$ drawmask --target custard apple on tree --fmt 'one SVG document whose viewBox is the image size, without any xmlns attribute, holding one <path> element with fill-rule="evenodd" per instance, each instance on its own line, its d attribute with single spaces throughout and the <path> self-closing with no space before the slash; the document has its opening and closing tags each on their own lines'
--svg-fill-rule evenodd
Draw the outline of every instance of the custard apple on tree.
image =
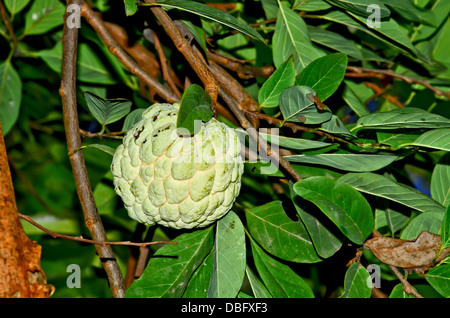
<svg viewBox="0 0 450 318">
<path fill-rule="evenodd" d="M 122 199 L 130 217 L 147 225 L 157 224 L 178 229 L 183 229 L 207 226 L 225 215 L 231 208 L 240 190 L 243 170 L 243 161 L 240 151 L 241 145 L 238 137 L 233 129 L 213 118 L 206 123 L 202 123 L 200 129 L 192 136 L 180 136 L 177 132 L 177 117 L 180 106 L 176 104 L 154 104 L 143 113 L 142 118 L 126 134 L 121 145 L 116 149 L 111 166 L 115 190 Z"/>
</svg>

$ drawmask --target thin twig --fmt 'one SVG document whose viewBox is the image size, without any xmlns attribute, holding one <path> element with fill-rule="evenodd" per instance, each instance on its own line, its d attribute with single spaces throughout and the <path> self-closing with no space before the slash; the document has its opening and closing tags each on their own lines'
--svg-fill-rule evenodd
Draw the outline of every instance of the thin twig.
<svg viewBox="0 0 450 318">
<path fill-rule="evenodd" d="M 145 247 L 149 245 L 162 244 L 177 244 L 177 242 L 167 241 L 138 242 L 124 241 L 97 241 L 89 239 L 84 238 L 80 236 L 79 237 L 66 235 L 54 232 L 35 222 L 32 218 L 28 216 L 18 212 L 18 216 L 48 234 L 54 238 L 59 238 L 64 239 L 86 243 L 98 245 L 104 247 L 110 245 L 134 246 L 141 247 Z"/>
<path fill-rule="evenodd" d="M 92 138 L 96 137 L 105 138 L 118 138 L 118 136 L 125 133 L 126 132 L 121 131 L 117 132 L 103 133 L 104 134 L 96 133 L 92 133 L 88 131 L 84 130 L 80 128 L 79 131 L 80 135 L 84 137 Z"/>
<path fill-rule="evenodd" d="M 415 289 L 406 279 L 395 266 L 389 265 L 389 267 L 399 279 L 401 281 L 404 290 L 407 294 L 415 296 L 417 298 L 422 298 L 424 297 L 415 290 Z"/>
<path fill-rule="evenodd" d="M 0 12 L 1 18 L 13 42 L 12 48 L 13 52 L 15 52 L 17 47 L 18 40 L 15 34 L 11 24 L 7 17 L 6 11 L 4 6 L 2 2 L 0 2 Z"/>
<path fill-rule="evenodd" d="M 181 98 L 181 95 L 179 91 L 169 73 L 169 71 L 167 63 L 168 63 L 163 51 L 161 44 L 157 35 L 153 30 L 153 36 L 155 48 L 157 51 L 160 59 L 160 63 L 164 80 L 166 81 L 173 92 L 176 95 Z"/>
<path fill-rule="evenodd" d="M 419 84 L 429 89 L 439 96 L 443 96 L 450 99 L 450 92 L 446 92 L 436 88 L 427 81 L 414 78 L 396 73 L 391 70 L 383 70 L 351 66 L 347 66 L 347 70 L 355 73 L 347 73 L 346 76 L 359 77 L 373 77 L 380 78 L 380 75 L 388 76 L 400 79 L 404 81 L 409 84 L 414 83 Z"/>
<path fill-rule="evenodd" d="M 65 131 L 67 142 L 68 153 L 73 153 L 69 157 L 78 195 L 85 219 L 85 223 L 91 234 L 94 241 L 99 242 L 107 242 L 105 230 L 98 212 L 90 183 L 84 158 L 83 151 L 74 151 L 81 147 L 81 138 L 79 132 L 79 125 L 77 108 L 76 85 L 76 72 L 77 58 L 78 36 L 78 29 L 69 27 L 67 23 L 64 23 L 63 36 L 62 42 L 63 46 L 60 93 L 62 100 L 63 114 Z M 95 245 L 96 249 L 108 278 L 113 297 L 120 298 L 124 297 L 125 293 L 125 283 L 120 269 L 111 246 L 107 246 Z M 74 5 L 86 7 L 84 0 L 67 0 L 67 6 Z M 64 20 L 65 22 L 69 14 L 66 9 Z"/>
</svg>

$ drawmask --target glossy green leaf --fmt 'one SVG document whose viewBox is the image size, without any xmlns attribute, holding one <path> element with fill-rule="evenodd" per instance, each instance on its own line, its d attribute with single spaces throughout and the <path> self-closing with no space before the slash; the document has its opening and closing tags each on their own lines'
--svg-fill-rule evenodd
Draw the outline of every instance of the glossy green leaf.
<svg viewBox="0 0 450 318">
<path fill-rule="evenodd" d="M 450 206 L 448 206 L 445 213 L 439 233 L 441 236 L 441 250 L 446 249 L 444 248 L 450 247 Z"/>
<path fill-rule="evenodd" d="M 363 129 L 389 129 L 412 128 L 434 129 L 437 128 L 450 128 L 450 120 L 437 114 L 430 113 L 418 108 L 409 107 L 407 108 L 400 108 L 385 112 L 378 112 L 361 117 L 357 122 L 356 126 L 351 129 L 351 132 L 355 133 Z"/>
<path fill-rule="evenodd" d="M 326 154 L 310 155 L 299 155 L 283 156 L 290 162 L 303 163 L 319 165 L 323 165 L 346 171 L 359 172 L 375 171 L 387 166 L 396 160 L 398 156 L 384 155 L 348 154 L 332 154 L 324 153 Z"/>
<path fill-rule="evenodd" d="M 77 80 L 87 83 L 100 84 L 112 84 L 116 82 L 112 77 L 100 58 L 87 43 L 80 43 L 78 47 L 77 74 Z M 60 40 L 52 49 L 39 51 L 38 54 L 51 69 L 57 73 L 61 73 L 62 53 L 62 43 Z"/>
<path fill-rule="evenodd" d="M 115 152 L 115 149 L 107 145 L 101 144 L 89 144 L 88 147 L 96 148 L 100 150 L 113 156 Z"/>
<path fill-rule="evenodd" d="M 205 257 L 209 254 L 213 246 L 214 235 L 213 234 L 213 226 L 207 228 L 188 233 L 181 234 L 173 240 L 178 244 L 168 244 L 158 249 L 149 262 L 141 277 L 133 282 L 127 290 L 126 297 L 133 298 L 169 298 L 180 297 L 184 291 L 191 275 L 203 261 Z"/>
<path fill-rule="evenodd" d="M 321 130 L 334 135 L 341 136 L 344 138 L 352 139 L 356 139 L 356 136 L 349 131 L 345 126 L 343 122 L 336 115 L 332 115 L 330 120 L 323 123 L 321 126 L 320 130 Z"/>
<path fill-rule="evenodd" d="M 404 147 L 413 143 L 421 134 L 420 132 L 416 132 L 412 130 L 408 130 L 406 133 L 396 132 L 391 132 L 387 130 L 383 131 L 376 131 L 377 139 L 378 143 L 385 145 L 389 145 L 395 149 Z"/>
<path fill-rule="evenodd" d="M 426 231 L 431 233 L 438 234 L 440 228 L 444 217 L 444 214 L 440 212 L 431 212 L 429 213 L 423 213 L 418 215 L 411 220 L 405 228 L 401 232 L 400 238 L 406 240 L 411 240 L 415 239 L 419 236 L 422 231 Z"/>
<path fill-rule="evenodd" d="M 376 13 L 379 14 L 379 18 L 385 18 L 390 16 L 390 10 L 379 0 L 328 0 L 329 3 L 336 6 L 355 13 L 366 17 L 370 16 L 374 11 L 370 6 L 376 6 L 377 10 Z"/>
<path fill-rule="evenodd" d="M 19 115 L 22 97 L 22 81 L 10 62 L 6 61 L 0 64 L 0 119 L 3 135 L 6 135 L 11 129 L 17 120 Z"/>
<path fill-rule="evenodd" d="M 293 189 L 299 196 L 315 204 L 340 230 L 345 235 L 354 243 L 362 245 L 364 241 L 370 234 L 374 226 L 374 220 L 371 207 L 365 198 L 353 188 L 345 184 L 326 177 L 311 177 L 294 183 Z"/>
<path fill-rule="evenodd" d="M 361 51 L 352 40 L 348 39 L 341 35 L 337 33 L 317 27 L 308 26 L 308 31 L 310 35 L 311 40 L 314 42 L 327 47 L 331 49 L 345 54 L 353 58 L 360 60 L 365 60 Z"/>
<path fill-rule="evenodd" d="M 214 114 L 211 108 L 211 97 L 204 91 L 202 87 L 196 84 L 192 84 L 186 89 L 182 97 L 180 104 L 180 108 L 177 119 L 177 130 L 183 135 L 188 133 L 192 135 L 200 128 L 200 125 L 196 125 L 196 121 L 208 122 L 214 115 Z"/>
<path fill-rule="evenodd" d="M 410 187 L 392 180 L 384 176 L 373 173 L 367 172 L 365 173 L 349 173 L 339 178 L 338 181 L 349 185 L 361 192 L 384 198 L 401 204 L 422 212 L 439 212 L 443 213 L 445 210 L 443 206 L 436 201 L 424 194 Z"/>
<path fill-rule="evenodd" d="M 23 8 L 27 6 L 30 1 L 31 0 L 5 0 L 4 2 L 6 7 L 9 11 L 11 14 L 15 14 L 21 11 Z"/>
<path fill-rule="evenodd" d="M 246 274 L 251 287 L 255 298 L 271 298 L 271 296 L 268 290 L 267 289 L 260 281 L 248 266 L 246 266 Z"/>
<path fill-rule="evenodd" d="M 404 145 L 409 145 L 427 148 L 431 148 L 437 150 L 442 150 L 450 152 L 450 129 L 444 129 L 436 129 L 426 132 L 421 135 L 413 142 L 409 144 Z"/>
<path fill-rule="evenodd" d="M 281 94 L 279 100 L 279 104 L 280 110 L 283 115 L 284 121 L 294 121 L 299 122 L 304 121 L 304 117 L 300 118 L 297 117 L 298 114 L 309 106 L 314 104 L 314 97 L 316 94 L 314 90 L 309 87 L 305 86 L 293 86 L 284 90 Z"/>
<path fill-rule="evenodd" d="M 272 296 L 276 298 L 313 298 L 314 295 L 311 289 L 305 281 L 299 276 L 288 266 L 278 261 L 271 257 L 263 251 L 254 240 L 250 239 L 251 247 L 255 265 L 259 275 Z"/>
<path fill-rule="evenodd" d="M 393 288 L 389 296 L 389 298 L 416 298 L 412 295 L 410 295 L 404 291 L 404 289 L 403 284 L 399 283 Z"/>
<path fill-rule="evenodd" d="M 132 102 L 128 100 L 124 99 L 104 99 L 89 92 L 85 92 L 84 94 L 89 110 L 94 117 L 100 124 L 105 125 L 113 123 L 119 120 L 125 116 L 129 113 L 131 108 Z"/>
<path fill-rule="evenodd" d="M 370 275 L 366 269 L 358 262 L 354 262 L 347 270 L 344 280 L 344 292 L 341 298 L 370 298 L 371 294 L 372 287 L 372 283 Z"/>
<path fill-rule="evenodd" d="M 344 78 L 344 73 L 345 75 L 348 60 L 346 55 L 342 53 L 332 53 L 317 59 L 310 63 L 300 74 L 296 83 L 296 85 L 304 85 L 313 89 L 317 94 L 322 102 L 332 95 L 338 88 Z"/>
<path fill-rule="evenodd" d="M 349 106 L 356 114 L 356 115 L 360 117 L 371 114 L 370 113 L 365 104 L 366 98 L 370 98 L 373 92 L 363 84 L 357 84 L 351 81 L 344 81 L 345 85 L 343 92 L 342 97 Z M 368 90 L 370 95 L 368 96 L 364 93 Z"/>
<path fill-rule="evenodd" d="M 425 276 L 426 279 L 431 286 L 436 290 L 444 297 L 449 298 L 450 296 L 450 265 L 442 265 L 434 268 L 429 271 Z"/>
<path fill-rule="evenodd" d="M 231 210 L 226 216 L 217 222 L 216 234 L 213 258 L 213 271 L 208 292 L 208 298 L 231 298 L 236 297 L 242 285 L 245 273 L 246 257 L 246 249 L 244 228 L 238 216 Z"/>
<path fill-rule="evenodd" d="M 281 93 L 287 88 L 293 86 L 295 82 L 295 76 L 296 74 L 294 60 L 291 58 L 289 58 L 279 66 L 275 71 L 264 83 L 259 91 L 258 96 L 258 100 L 260 107 L 274 107 L 278 106 Z"/>
<path fill-rule="evenodd" d="M 273 201 L 264 205 L 246 210 L 246 219 L 249 230 L 252 236 L 265 250 L 282 259 L 296 262 L 307 263 L 313 263 L 321 260 L 316 253 L 312 242 L 302 222 L 298 219 L 294 220 L 289 217 L 283 208 L 281 201 Z M 288 250 L 285 246 L 289 246 Z"/>
<path fill-rule="evenodd" d="M 307 201 L 300 198 L 292 188 L 293 184 L 290 182 L 290 193 L 292 202 L 296 209 L 310 236 L 318 255 L 323 258 L 328 258 L 338 251 L 341 247 L 345 238 L 342 234 L 326 217 L 319 213 L 316 208 L 314 208 L 307 204 Z"/>
<path fill-rule="evenodd" d="M 245 23 L 236 18 L 232 15 L 223 11 L 201 3 L 194 1 L 172 0 L 158 0 L 156 5 L 166 8 L 175 9 L 186 11 L 204 18 L 209 19 L 222 24 L 239 31 L 251 37 L 260 41 L 264 41 L 263 37 L 255 30 Z M 150 6 L 155 4 L 147 3 L 142 3 L 139 5 L 145 5 Z"/>
<path fill-rule="evenodd" d="M 142 119 L 142 115 L 145 110 L 146 109 L 139 108 L 130 112 L 126 117 L 124 121 L 124 125 L 123 126 L 122 131 L 127 131 L 131 129 L 134 125 Z"/>
<path fill-rule="evenodd" d="M 307 125 L 318 125 L 330 121 L 332 118 L 332 112 L 326 107 L 322 110 L 319 109 L 316 104 L 312 104 L 302 109 L 293 117 L 291 117 L 289 121 L 296 122 L 300 122 Z"/>
<path fill-rule="evenodd" d="M 213 271 L 213 252 L 211 252 L 203 261 L 198 267 L 192 275 L 187 286 L 185 291 L 182 297 L 185 298 L 207 298 L 209 286 Z"/>
<path fill-rule="evenodd" d="M 273 145 L 277 145 L 281 147 L 286 148 L 297 150 L 308 150 L 322 148 L 332 145 L 331 143 L 313 140 L 298 138 L 289 137 L 274 135 L 267 134 L 265 133 L 259 132 L 259 136 L 271 143 Z"/>
<path fill-rule="evenodd" d="M 272 43 L 273 58 L 275 66 L 278 67 L 292 55 L 294 59 L 296 68 L 296 73 L 298 74 L 311 62 L 325 54 L 322 51 L 313 45 L 309 36 L 307 27 L 303 19 L 296 13 L 283 5 L 279 5 L 279 7 L 275 29 L 273 36 Z"/>
<path fill-rule="evenodd" d="M 127 16 L 131 16 L 135 14 L 137 10 L 137 4 L 135 0 L 124 0 L 125 10 L 125 12 Z"/>
<path fill-rule="evenodd" d="M 33 1 L 33 2 L 30 8 L 26 13 L 25 18 L 25 28 L 22 36 L 27 35 L 34 35 L 46 33 L 56 27 L 61 26 L 64 22 L 63 18 L 65 11 L 65 7 L 60 1 L 56 0 L 40 0 L 38 1 Z"/>
<path fill-rule="evenodd" d="M 446 152 L 439 160 L 433 170 L 430 189 L 432 198 L 434 199 L 447 208 L 450 204 L 450 154 Z"/>
</svg>

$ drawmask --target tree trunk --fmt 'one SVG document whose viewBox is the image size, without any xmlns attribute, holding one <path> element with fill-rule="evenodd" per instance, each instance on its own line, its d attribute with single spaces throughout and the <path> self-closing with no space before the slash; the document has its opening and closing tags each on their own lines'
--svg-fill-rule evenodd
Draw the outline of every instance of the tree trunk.
<svg viewBox="0 0 450 318">
<path fill-rule="evenodd" d="M 33 241 L 25 234 L 18 217 L 13 185 L 2 131 L 0 123 L 0 298 L 18 297 L 22 298 L 39 297 L 49 297 L 51 286 L 47 284 L 45 274 L 40 266 L 41 247 Z"/>
</svg>

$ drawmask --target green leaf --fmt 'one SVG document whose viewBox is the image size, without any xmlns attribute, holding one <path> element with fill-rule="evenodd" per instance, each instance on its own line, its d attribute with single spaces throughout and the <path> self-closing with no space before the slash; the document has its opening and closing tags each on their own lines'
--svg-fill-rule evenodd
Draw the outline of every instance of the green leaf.
<svg viewBox="0 0 450 318">
<path fill-rule="evenodd" d="M 310 236 L 318 255 L 324 258 L 328 258 L 338 251 L 341 247 L 345 238 L 339 230 L 334 226 L 329 224 L 330 222 L 314 209 L 306 204 L 306 201 L 299 197 L 292 188 L 293 185 L 291 181 L 290 186 L 290 191 L 291 199 L 296 209 Z"/>
<path fill-rule="evenodd" d="M 314 98 L 316 95 L 315 91 L 309 87 L 305 86 L 293 86 L 284 90 L 281 94 L 279 100 L 279 104 L 280 110 L 283 116 L 284 121 L 293 121 L 300 122 L 304 121 L 304 117 L 300 118 L 297 117 L 298 113 L 306 108 L 311 105 L 314 105 Z"/>
<path fill-rule="evenodd" d="M 183 294 L 189 279 L 192 274 L 203 261 L 206 256 L 210 253 L 213 245 L 213 226 L 204 229 L 182 234 L 172 240 L 177 242 L 177 245 L 168 244 L 158 249 L 149 262 L 141 277 L 133 282 L 127 290 L 126 297 L 133 298 L 174 298 L 179 297 Z"/>
<path fill-rule="evenodd" d="M 347 26 L 364 32 L 392 47 L 408 55 L 410 54 L 419 55 L 423 60 L 422 54 L 418 53 L 417 49 L 412 45 L 407 35 L 394 19 L 380 20 L 380 28 L 368 28 L 366 18 L 357 15 L 336 10 L 333 10 L 325 14 L 311 16 L 314 18 L 323 19 L 346 25 Z"/>
<path fill-rule="evenodd" d="M 0 121 L 4 137 L 8 133 L 18 119 L 22 97 L 22 83 L 21 79 L 9 61 L 6 61 L 0 64 Z"/>
<path fill-rule="evenodd" d="M 112 77 L 100 58 L 87 43 L 80 43 L 78 47 L 77 74 L 77 80 L 87 83 L 100 84 L 106 85 L 115 83 L 115 81 Z M 62 53 L 63 48 L 60 40 L 52 49 L 39 51 L 38 54 L 51 69 L 58 73 L 61 73 Z"/>
<path fill-rule="evenodd" d="M 320 130 L 324 131 L 331 134 L 341 136 L 344 138 L 352 139 L 356 139 L 357 137 L 350 132 L 345 126 L 343 122 L 336 115 L 332 115 L 330 120 L 322 124 Z"/>
<path fill-rule="evenodd" d="M 409 107 L 407 108 L 400 108 L 390 111 L 373 113 L 362 117 L 358 119 L 356 126 L 350 130 L 355 133 L 363 129 L 395 129 L 414 128 L 419 129 L 450 128 L 450 120 L 437 114 L 430 113 L 418 108 Z"/>
<path fill-rule="evenodd" d="M 100 150 L 113 156 L 115 152 L 115 149 L 109 146 L 102 144 L 89 144 L 88 147 L 96 148 Z"/>
<path fill-rule="evenodd" d="M 419 236 L 422 231 L 426 231 L 431 233 L 438 234 L 439 229 L 443 221 L 444 214 L 440 212 L 431 212 L 429 213 L 423 213 L 418 215 L 411 220 L 405 228 L 401 232 L 400 238 L 406 240 L 411 240 L 415 239 Z"/>
<path fill-rule="evenodd" d="M 315 103 L 302 109 L 296 114 L 297 116 L 291 118 L 289 121 L 297 121 L 307 125 L 316 125 L 324 123 L 330 121 L 333 115 L 330 110 L 326 107 L 322 110 L 317 107 Z"/>
<path fill-rule="evenodd" d="M 391 146 L 395 149 L 404 147 L 413 143 L 421 134 L 421 133 L 413 130 L 409 130 L 405 133 L 401 133 L 400 131 L 396 132 L 392 132 L 385 130 L 387 131 L 377 131 L 376 134 L 378 143 Z"/>
<path fill-rule="evenodd" d="M 365 198 L 359 193 L 347 184 L 341 183 L 326 177 L 311 177 L 294 183 L 293 189 L 299 196 L 315 204 L 341 231 L 346 236 L 352 241 L 357 244 L 362 245 L 364 241 L 370 234 L 374 227 L 374 220 L 371 207 Z"/>
<path fill-rule="evenodd" d="M 259 107 L 274 107 L 278 106 L 281 93 L 287 88 L 293 86 L 295 82 L 295 76 L 296 74 L 294 60 L 291 58 L 289 58 L 279 66 L 275 71 L 264 83 L 259 91 L 258 96 Z"/>
<path fill-rule="evenodd" d="M 375 12 L 379 13 L 379 18 L 385 18 L 390 16 L 390 10 L 386 7 L 384 5 L 380 0 L 327 0 L 330 4 L 344 9 L 366 17 L 370 16 L 374 12 L 370 8 L 371 5 L 376 6 L 380 9 Z"/>
<path fill-rule="evenodd" d="M 303 85 L 308 86 L 316 92 L 322 102 L 332 95 L 337 89 L 344 78 L 348 60 L 346 55 L 342 53 L 332 53 L 317 59 L 310 63 L 300 74 L 296 82 L 296 85 Z"/>
<path fill-rule="evenodd" d="M 26 7 L 30 0 L 6 0 L 4 1 L 5 5 L 10 12 L 10 13 L 14 15 L 19 12 L 25 7 Z"/>
<path fill-rule="evenodd" d="M 308 150 L 322 148 L 332 145 L 331 143 L 324 142 L 313 140 L 298 138 L 288 137 L 268 134 L 260 132 L 259 135 L 265 140 L 269 142 L 273 145 L 277 145 L 281 147 L 286 148 L 298 150 Z"/>
<path fill-rule="evenodd" d="M 345 85 L 343 92 L 342 97 L 351 109 L 355 112 L 357 116 L 361 117 L 370 114 L 370 113 L 366 106 L 364 102 L 367 99 L 364 99 L 364 92 L 368 92 L 366 91 L 369 90 L 370 96 L 366 96 L 368 98 L 373 94 L 372 91 L 363 84 L 357 84 L 353 82 L 349 81 L 344 81 Z"/>
<path fill-rule="evenodd" d="M 359 172 L 375 171 L 387 166 L 396 160 L 399 157 L 388 155 L 381 155 L 351 154 L 320 154 L 316 155 L 296 155 L 284 156 L 289 162 L 304 163 L 320 165 L 323 165 L 346 171 Z"/>
<path fill-rule="evenodd" d="M 288 216 L 283 208 L 281 201 L 273 201 L 264 205 L 246 210 L 246 219 L 249 230 L 252 236 L 265 250 L 282 259 L 295 262 L 306 263 L 314 263 L 320 260 L 315 251 L 311 240 L 301 220 L 293 220 Z"/>
<path fill-rule="evenodd" d="M 384 176 L 373 173 L 367 172 L 365 173 L 349 173 L 339 178 L 338 181 L 350 185 L 359 191 L 387 199 L 401 204 L 422 212 L 439 212 L 443 213 L 445 210 L 443 206 L 426 195 L 414 189 L 403 184 L 398 183 Z"/>
<path fill-rule="evenodd" d="M 246 259 L 246 249 L 244 228 L 238 216 L 231 210 L 226 216 L 217 222 L 216 236 L 214 248 L 213 261 L 213 271 L 208 292 L 208 298 L 232 298 L 236 297 L 242 285 L 245 273 Z"/>
<path fill-rule="evenodd" d="M 207 298 L 209 286 L 213 271 L 213 253 L 211 252 L 198 267 L 195 271 L 190 279 L 185 291 L 182 297 L 185 298 Z"/>
<path fill-rule="evenodd" d="M 143 6 L 147 6 L 158 5 L 167 8 L 173 8 L 189 12 L 193 14 L 198 15 L 202 17 L 225 25 L 231 28 L 239 31 L 253 38 L 263 42 L 264 38 L 256 31 L 248 25 L 230 14 L 220 10 L 195 1 L 173 0 L 158 0 L 157 4 L 143 3 L 139 4 Z"/>
<path fill-rule="evenodd" d="M 442 150 L 450 152 L 450 129 L 444 129 L 436 129 L 426 132 L 421 135 L 413 142 L 408 144 L 408 143 L 404 144 L 405 146 L 409 145 L 421 147 L 430 148 L 437 150 Z"/>
<path fill-rule="evenodd" d="M 431 179 L 431 184 L 430 189 L 432 198 L 434 199 L 447 208 L 450 204 L 450 153 L 446 153 L 439 159 L 434 168 Z"/>
<path fill-rule="evenodd" d="M 142 119 L 142 115 L 145 110 L 146 109 L 138 108 L 129 113 L 126 117 L 124 121 L 124 125 L 123 126 L 122 131 L 127 131 L 131 129 L 134 125 Z"/>
<path fill-rule="evenodd" d="M 305 281 L 299 276 L 288 266 L 276 260 L 265 253 L 252 238 L 251 240 L 250 238 L 252 253 L 257 271 L 265 285 L 273 297 L 278 298 L 313 298 L 314 295 L 311 289 Z"/>
<path fill-rule="evenodd" d="M 187 130 L 191 136 L 196 133 L 196 129 L 201 127 L 196 127 L 195 123 L 200 120 L 206 122 L 210 120 L 214 115 L 214 114 L 211 108 L 211 99 L 209 95 L 204 92 L 203 88 L 196 84 L 192 84 L 185 90 L 180 103 L 180 107 L 177 119 L 177 128 L 179 133 L 183 135 L 187 134 L 183 131 Z"/>
<path fill-rule="evenodd" d="M 370 298 L 371 294 L 372 287 L 372 283 L 370 275 L 366 269 L 358 262 L 354 262 L 347 270 L 344 280 L 344 293 L 339 298 Z"/>
<path fill-rule="evenodd" d="M 119 120 L 125 116 L 129 113 L 131 108 L 132 102 L 128 100 L 124 99 L 104 99 L 92 93 L 88 92 L 84 92 L 84 94 L 89 110 L 97 121 L 103 126 L 113 123 Z"/>
<path fill-rule="evenodd" d="M 268 290 L 267 289 L 260 281 L 251 270 L 247 265 L 246 267 L 246 271 L 247 277 L 253 292 L 255 298 L 271 298 L 271 296 Z"/>
<path fill-rule="evenodd" d="M 339 34 L 334 32 L 317 27 L 308 26 L 308 30 L 310 37 L 312 41 L 336 51 L 343 53 L 349 56 L 359 60 L 365 60 L 361 51 L 357 46 L 354 41 L 350 40 Z"/>
<path fill-rule="evenodd" d="M 431 286 L 440 293 L 443 297 L 450 298 L 450 265 L 442 265 L 434 268 L 429 271 L 425 276 L 426 279 Z"/>
<path fill-rule="evenodd" d="M 410 295 L 404 291 L 403 284 L 399 283 L 393 288 L 389 296 L 389 298 L 416 298 L 412 295 Z"/>
<path fill-rule="evenodd" d="M 60 1 L 56 0 L 41 0 L 37 1 L 33 1 L 30 9 L 26 12 L 25 19 L 25 29 L 22 36 L 29 35 L 34 35 L 46 33 L 56 27 L 61 26 L 64 22 L 63 18 L 65 11 L 65 7 Z"/>
<path fill-rule="evenodd" d="M 135 14 L 137 10 L 137 4 L 135 0 L 124 0 L 125 10 L 125 12 L 127 16 L 131 16 Z"/>
<path fill-rule="evenodd" d="M 311 62 L 324 55 L 322 51 L 313 45 L 309 37 L 307 26 L 302 18 L 292 10 L 280 4 L 279 7 L 275 29 L 272 40 L 272 47 L 274 64 L 277 67 L 289 58 L 290 55 L 293 55 L 296 68 L 296 74 L 298 74 Z"/>
<path fill-rule="evenodd" d="M 448 206 L 445 213 L 442 223 L 439 233 L 441 236 L 441 250 L 446 249 L 444 248 L 450 247 L 450 206 Z"/>
</svg>

